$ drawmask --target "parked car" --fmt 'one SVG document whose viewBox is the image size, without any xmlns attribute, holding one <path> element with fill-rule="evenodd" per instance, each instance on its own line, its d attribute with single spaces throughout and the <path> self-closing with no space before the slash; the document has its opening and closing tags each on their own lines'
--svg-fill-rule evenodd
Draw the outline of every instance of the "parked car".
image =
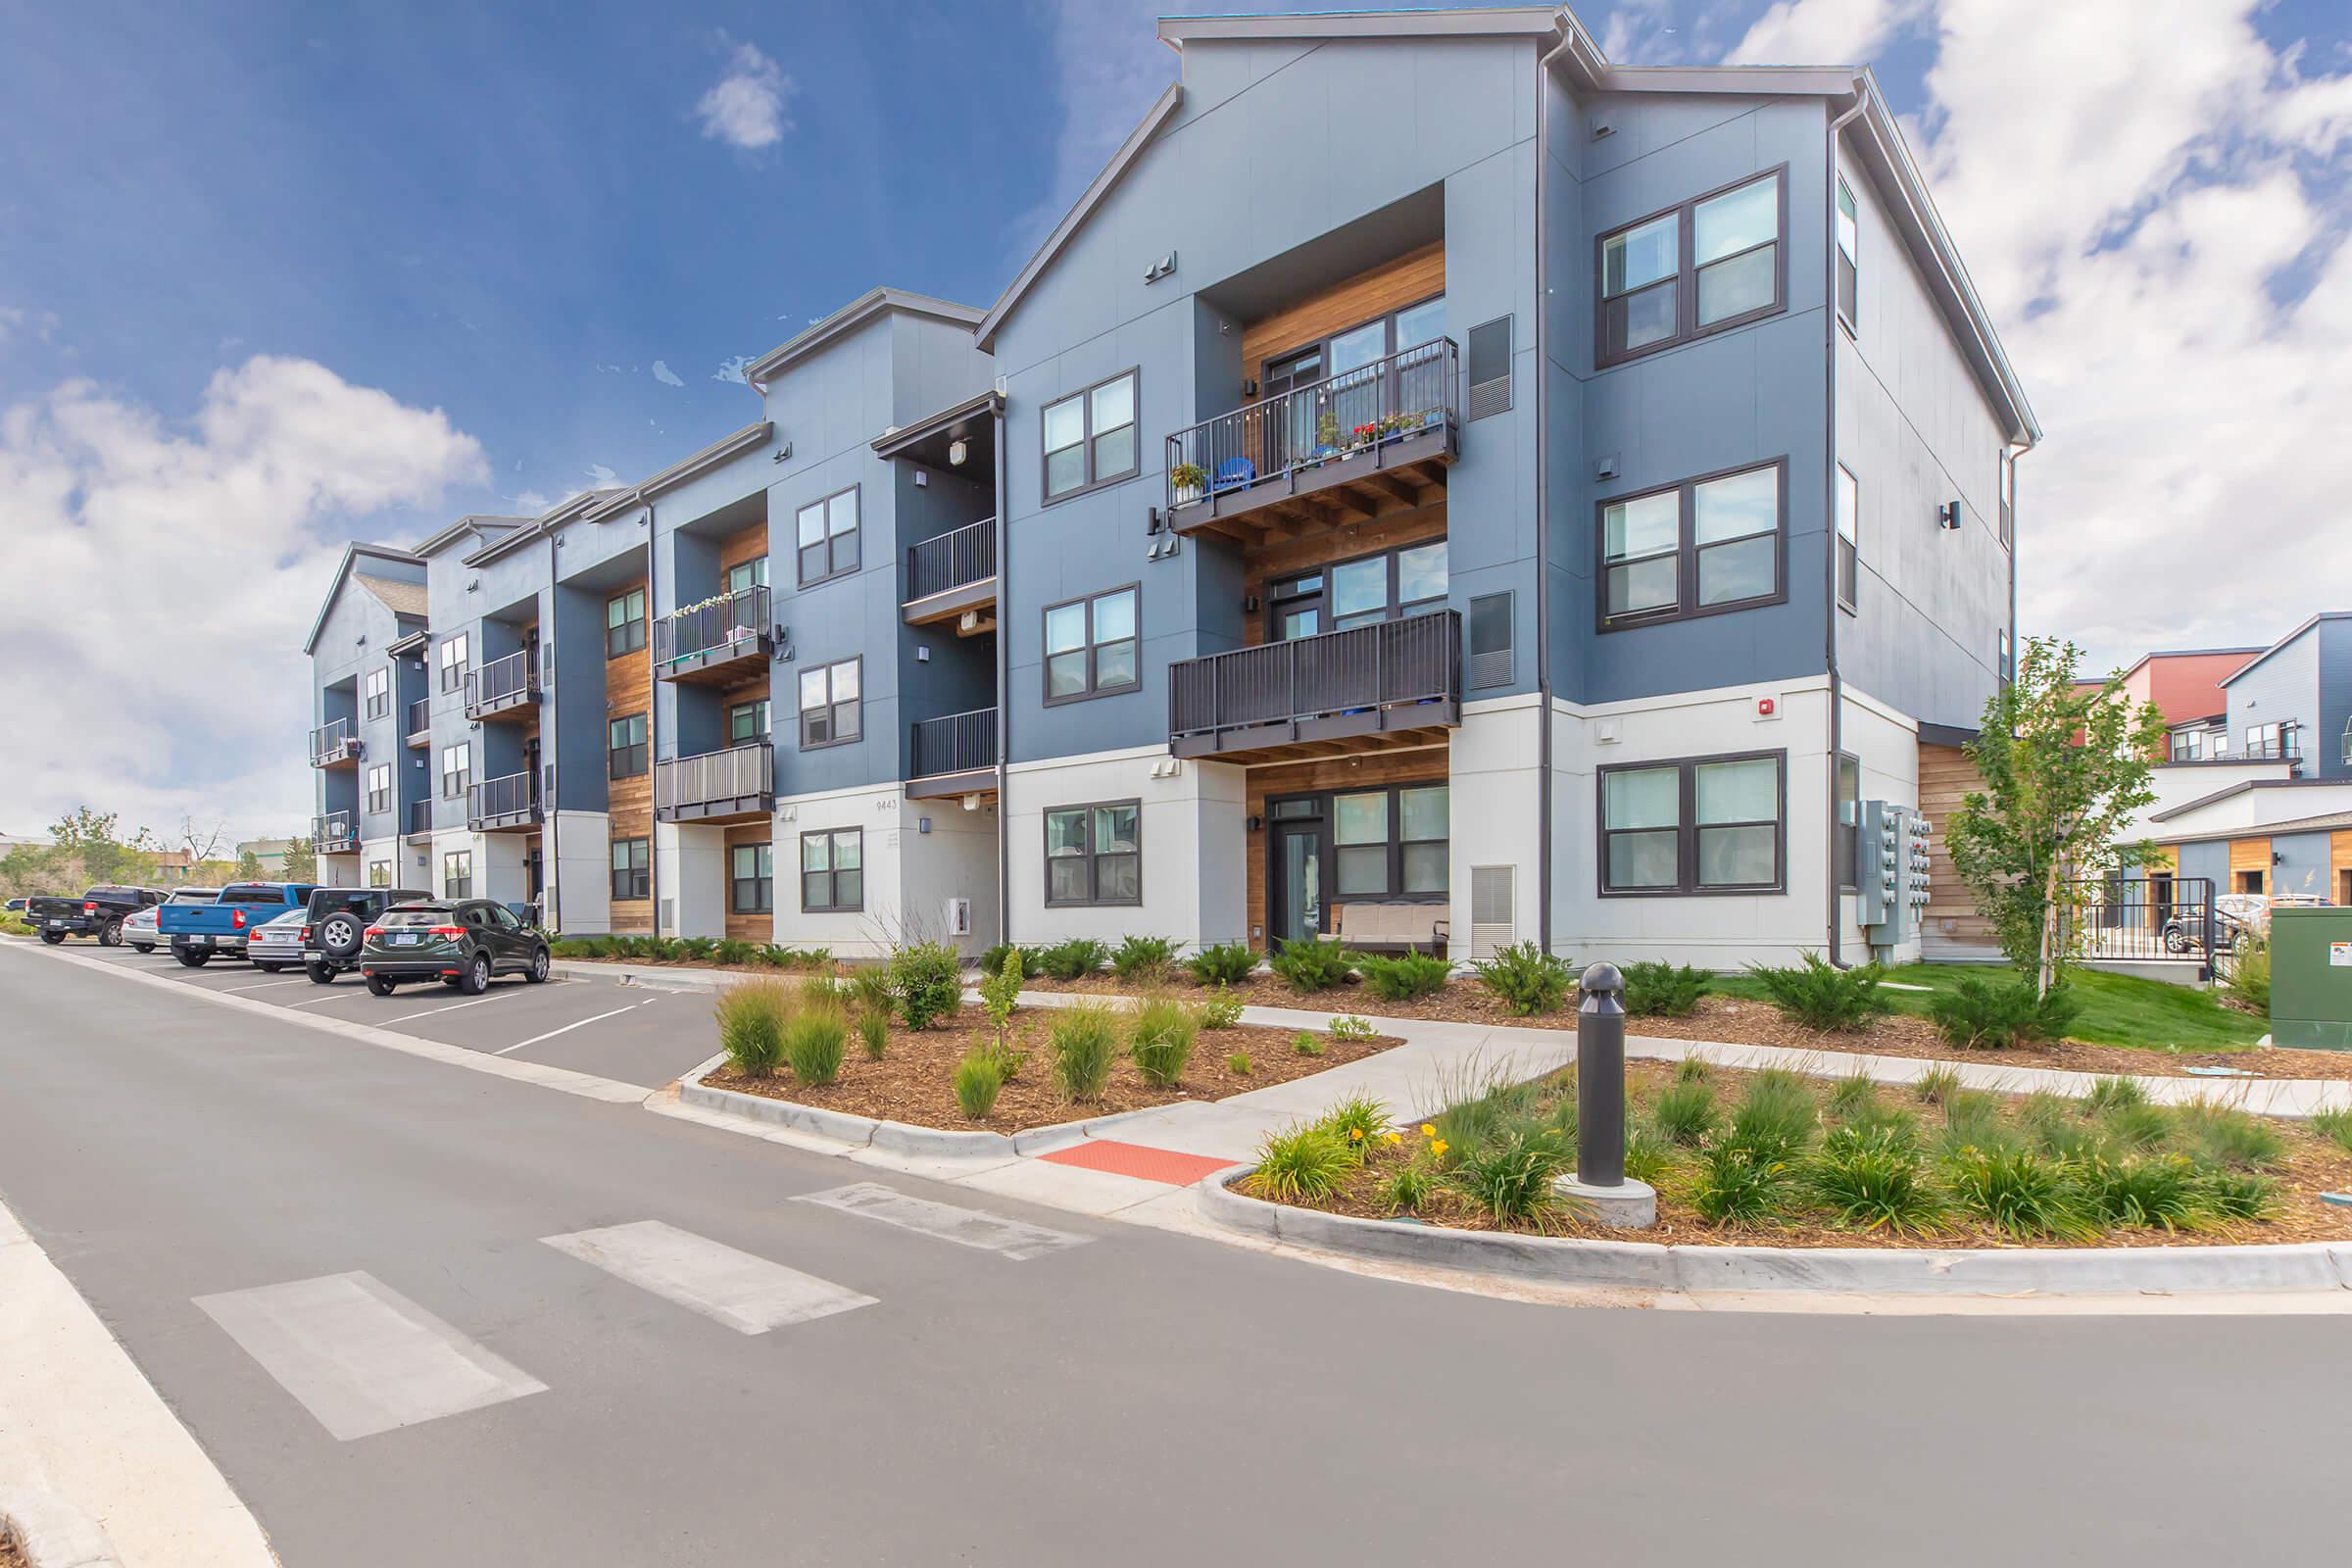
<svg viewBox="0 0 2352 1568">
<path fill-rule="evenodd" d="M 159 925 L 161 905 L 141 909 L 124 918 L 122 929 L 123 940 L 141 954 L 151 954 L 161 942 Z M 172 891 L 164 904 L 213 903 L 219 896 L 219 889 L 181 887 Z"/>
<path fill-rule="evenodd" d="M 2267 931 L 2269 906 L 2263 896 L 2248 894 L 2221 894 L 2213 900 L 2210 940 L 2208 945 L 2207 910 L 2196 906 L 2178 910 L 2162 927 L 2161 936 L 2166 951 L 2178 955 L 2210 946 L 2214 952 L 2229 953 L 2248 937 L 2259 937 Z"/>
<path fill-rule="evenodd" d="M 24 911 L 28 902 L 27 898 L 21 897 L 7 901 L 5 907 L 7 913 L 21 913 Z"/>
<path fill-rule="evenodd" d="M 114 947 L 123 942 L 122 922 L 128 915 L 161 903 L 165 895 L 157 890 L 133 886 L 102 885 L 90 888 L 80 898 L 35 897 L 28 900 L 24 917 L 47 945 L 59 945 L 70 936 L 95 937 L 101 946 Z"/>
<path fill-rule="evenodd" d="M 418 902 L 391 907 L 366 929 L 359 966 L 371 993 L 387 997 L 403 982 L 437 979 L 469 995 L 481 995 L 495 974 L 519 972 L 528 983 L 541 983 L 548 977 L 552 956 L 545 933 L 520 921 L 505 905 L 486 900 Z"/>
<path fill-rule="evenodd" d="M 302 960 L 307 973 L 316 984 L 331 984 L 340 973 L 357 967 L 368 928 L 389 908 L 400 905 L 431 903 L 432 895 L 424 890 L 319 888 L 311 893 L 302 929 Z"/>
<path fill-rule="evenodd" d="M 265 973 L 275 973 L 302 963 L 303 932 L 308 915 L 307 907 L 292 907 L 249 929 L 245 952 L 247 958 Z"/>
<path fill-rule="evenodd" d="M 201 967 L 216 956 L 243 956 L 249 932 L 289 908 L 305 907 L 315 883 L 243 882 L 230 884 L 221 890 L 217 901 L 207 904 L 166 905 L 160 912 L 159 933 L 169 944 L 175 958 L 187 967 Z"/>
</svg>

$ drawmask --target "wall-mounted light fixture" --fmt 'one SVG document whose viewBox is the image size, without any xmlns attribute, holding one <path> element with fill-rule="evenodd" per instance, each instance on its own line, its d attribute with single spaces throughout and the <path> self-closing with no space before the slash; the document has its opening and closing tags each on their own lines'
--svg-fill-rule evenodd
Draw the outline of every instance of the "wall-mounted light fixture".
<svg viewBox="0 0 2352 1568">
<path fill-rule="evenodd" d="M 948 450 L 948 456 L 951 466 L 960 466 L 966 462 L 968 455 L 968 443 L 962 438 L 958 437 L 951 441 Z"/>
<path fill-rule="evenodd" d="M 1938 507 L 1936 513 L 1937 526 L 1948 531 L 1957 530 L 1960 526 L 1960 504 L 1956 499 Z"/>
</svg>

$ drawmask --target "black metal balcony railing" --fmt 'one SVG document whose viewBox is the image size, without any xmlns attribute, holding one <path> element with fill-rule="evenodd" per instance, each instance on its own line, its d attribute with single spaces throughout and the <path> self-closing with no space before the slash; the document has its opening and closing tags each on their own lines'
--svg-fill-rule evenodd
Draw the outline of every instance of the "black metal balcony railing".
<svg viewBox="0 0 2352 1568">
<path fill-rule="evenodd" d="M 994 577 L 997 571 L 997 521 L 993 516 L 907 547 L 906 600 L 909 603 Z"/>
<path fill-rule="evenodd" d="M 1172 510 L 1380 449 L 1428 431 L 1450 429 L 1454 419 L 1457 351 L 1450 339 L 1437 339 L 1311 384 L 1284 392 L 1170 434 L 1166 439 L 1167 501 Z"/>
<path fill-rule="evenodd" d="M 2240 757 L 2245 760 L 2300 760 L 2302 756 L 2299 737 L 2291 736 L 2248 743 Z"/>
<path fill-rule="evenodd" d="M 413 739 L 421 736 L 429 737 L 430 725 L 430 698 L 420 698 L 408 704 L 406 710 L 405 734 Z"/>
<path fill-rule="evenodd" d="M 653 623 L 654 655 L 657 667 L 665 667 L 708 655 L 726 655 L 772 635 L 771 589 L 757 584 L 676 612 Z"/>
<path fill-rule="evenodd" d="M 357 849 L 359 841 L 353 812 L 338 811 L 313 817 L 312 836 L 314 853 L 331 854 L 348 852 Z"/>
<path fill-rule="evenodd" d="M 913 722 L 911 728 L 908 778 L 915 779 L 994 769 L 998 760 L 998 710 L 994 707 Z"/>
<path fill-rule="evenodd" d="M 763 809 L 772 801 L 775 785 L 774 747 L 765 741 L 658 762 L 655 769 L 654 798 L 657 813 L 667 820 L 698 820 L 719 815 L 744 814 Z"/>
<path fill-rule="evenodd" d="M 405 812 L 405 835 L 411 839 L 428 837 L 432 830 L 432 803 L 430 799 L 418 799 L 408 804 Z"/>
<path fill-rule="evenodd" d="M 1462 686 L 1459 612 L 1449 609 L 1309 637 L 1280 641 L 1172 664 L 1170 671 L 1170 735 L 1181 756 L 1235 748 L 1234 732 L 1272 726 L 1308 727 L 1333 736 L 1457 722 Z"/>
<path fill-rule="evenodd" d="M 510 826 L 537 820 L 540 801 L 535 773 L 527 770 L 490 779 L 468 786 L 468 822 L 471 827 Z"/>
<path fill-rule="evenodd" d="M 362 747 L 354 721 L 347 719 L 337 719 L 311 731 L 309 735 L 311 760 L 315 767 L 354 759 L 361 755 Z"/>
<path fill-rule="evenodd" d="M 533 651 L 525 649 L 490 662 L 465 673 L 465 705 L 469 717 L 517 706 L 536 699 L 538 686 L 537 662 Z"/>
</svg>

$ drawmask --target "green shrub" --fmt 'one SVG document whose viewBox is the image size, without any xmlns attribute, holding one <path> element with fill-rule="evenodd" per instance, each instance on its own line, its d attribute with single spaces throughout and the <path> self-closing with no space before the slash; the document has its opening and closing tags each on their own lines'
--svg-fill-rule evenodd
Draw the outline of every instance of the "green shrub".
<svg viewBox="0 0 2352 1568">
<path fill-rule="evenodd" d="M 2026 1142 L 2020 1131 L 2003 1117 L 2000 1099 L 1983 1091 L 1960 1090 L 1946 1097 L 1942 1103 L 1943 1125 L 1937 1136 L 1938 1146 L 1949 1155 L 1969 1150 L 2005 1150 L 2020 1147 Z"/>
<path fill-rule="evenodd" d="M 1339 1102 L 1316 1122 L 1316 1126 L 1332 1134 L 1354 1160 L 1359 1162 L 1368 1155 L 1392 1123 L 1381 1102 L 1366 1096 L 1356 1095 Z"/>
<path fill-rule="evenodd" d="M 1568 1151 L 1550 1131 L 1513 1128 L 1499 1137 L 1461 1152 L 1450 1172 L 1451 1184 L 1466 1198 L 1482 1206 L 1497 1225 L 1541 1225 L 1560 1203 L 1552 1184 L 1569 1162 Z"/>
<path fill-rule="evenodd" d="M 758 949 L 757 961 L 772 968 L 790 968 L 798 957 L 793 949 L 772 944 L 763 944 Z"/>
<path fill-rule="evenodd" d="M 1103 943 L 1092 938 L 1073 938 L 1044 950 L 1039 956 L 1039 961 L 1046 974 L 1059 981 L 1073 981 L 1099 971 L 1109 957 L 1109 951 Z"/>
<path fill-rule="evenodd" d="M 1787 1164 L 1780 1159 L 1759 1157 L 1750 1148 L 1720 1140 L 1701 1151 L 1690 1192 L 1690 1202 L 1702 1220 L 1713 1226 L 1755 1226 L 1778 1215 L 1789 1193 L 1790 1183 Z"/>
<path fill-rule="evenodd" d="M 1440 1174 L 1432 1164 L 1417 1156 L 1395 1165 L 1383 1179 L 1379 1191 L 1379 1200 L 1392 1213 L 1414 1213 L 1422 1209 L 1437 1193 L 1441 1182 Z"/>
<path fill-rule="evenodd" d="M 1350 972 L 1348 955 L 1337 945 L 1308 938 L 1295 941 L 1279 941 L 1277 952 L 1270 961 L 1273 972 L 1296 993 L 1312 994 L 1337 988 L 1348 982 Z"/>
<path fill-rule="evenodd" d="M 854 968 L 843 988 L 849 998 L 859 1010 L 887 1015 L 895 1011 L 896 990 L 890 968 L 887 964 L 866 964 Z"/>
<path fill-rule="evenodd" d="M 731 967 L 742 967 L 752 962 L 757 951 L 753 944 L 743 940 L 730 938 L 718 942 L 710 955 L 716 962 Z"/>
<path fill-rule="evenodd" d="M 1026 1063 L 1026 1053 L 1018 1049 L 1013 1039 L 1005 1034 L 974 1045 L 969 1054 L 985 1057 L 994 1065 L 1002 1082 L 1012 1082 Z"/>
<path fill-rule="evenodd" d="M 1135 1013 L 1129 1051 L 1142 1077 L 1154 1088 L 1171 1088 L 1180 1083 L 1194 1047 L 1199 1025 L 1191 1009 L 1167 998 L 1156 996 L 1147 999 Z"/>
<path fill-rule="evenodd" d="M 1319 1056 L 1325 1054 L 1325 1046 L 1322 1040 L 1310 1031 L 1300 1030 L 1294 1035 L 1293 1047 L 1296 1054 L 1308 1056 Z"/>
<path fill-rule="evenodd" d="M 2094 1079 L 2091 1089 L 2084 1098 L 2085 1106 L 2092 1114 L 2099 1114 L 2122 1106 L 2145 1104 L 2148 1099 L 2146 1089 L 2135 1079 L 2125 1076 L 2101 1076 Z"/>
<path fill-rule="evenodd" d="M 861 1010 L 858 1015 L 857 1024 L 864 1056 L 870 1060 L 882 1060 L 885 1056 L 888 1043 L 889 1013 Z"/>
<path fill-rule="evenodd" d="M 1782 1069 L 1766 1069 L 1753 1075 L 1740 1103 L 1733 1109 L 1724 1143 L 1748 1152 L 1760 1164 L 1783 1164 L 1812 1142 L 1820 1118 L 1814 1100 L 1800 1077 Z"/>
<path fill-rule="evenodd" d="M 2331 1142 L 2347 1152 L 2352 1152 L 2352 1108 L 2331 1108 L 2317 1112 L 2310 1117 L 2310 1126 L 2316 1134 Z"/>
<path fill-rule="evenodd" d="M 820 969 L 830 968 L 831 960 L 830 948 L 812 948 L 806 950 L 786 950 L 792 962 L 802 966 Z"/>
<path fill-rule="evenodd" d="M 1808 952 L 1797 966 L 1749 966 L 1748 971 L 1764 989 L 1770 1002 L 1786 1017 L 1807 1028 L 1824 1032 L 1848 1032 L 1859 1029 L 1893 1005 L 1880 991 L 1885 971 L 1876 962 L 1841 970 Z"/>
<path fill-rule="evenodd" d="M 1719 1114 L 1715 1091 L 1709 1083 L 1702 1081 L 1673 1083 L 1660 1091 L 1650 1104 L 1650 1124 L 1660 1138 L 1672 1144 L 1695 1146 L 1716 1126 Z"/>
<path fill-rule="evenodd" d="M 2206 1209 L 2198 1173 L 2191 1161 L 2180 1155 L 2155 1155 L 2115 1161 L 2096 1157 L 2080 1168 L 2085 1201 L 2093 1214 L 2106 1225 L 2175 1231 L 2195 1227 Z"/>
<path fill-rule="evenodd" d="M 1502 1075 L 1502 1069 L 1472 1064 L 1453 1072 L 1441 1072 L 1437 1096 L 1446 1107 L 1429 1119 L 1438 1136 L 1459 1152 L 1494 1139 L 1513 1126 L 1531 1122 L 1538 1113 L 1544 1085 L 1539 1081 L 1513 1082 Z"/>
<path fill-rule="evenodd" d="M 2217 1216 L 2225 1220 L 2259 1221 L 2273 1217 L 2278 1209 L 2278 1184 L 2275 1179 L 2254 1172 L 2223 1169 L 2204 1172 L 2197 1178 L 2203 1203 Z"/>
<path fill-rule="evenodd" d="M 2048 1237 L 2080 1240 L 2091 1231 L 2081 1193 L 2068 1163 L 2023 1149 L 1966 1151 L 1945 1167 L 1962 1209 L 2005 1234 L 2021 1240 Z"/>
<path fill-rule="evenodd" d="M 1543 950 L 1531 940 L 1498 949 L 1490 959 L 1474 962 L 1473 970 L 1479 981 L 1501 1000 L 1512 1014 L 1527 1016 L 1557 1011 L 1576 984 L 1576 975 L 1567 962 Z"/>
<path fill-rule="evenodd" d="M 1219 1031 L 1236 1027 L 1240 1022 L 1245 1004 L 1221 982 L 1211 994 L 1198 1005 L 1197 1012 L 1201 1028 L 1211 1031 Z"/>
<path fill-rule="evenodd" d="M 709 960 L 716 950 L 717 944 L 715 939 L 703 937 L 681 939 L 678 945 L 680 956 L 687 960 L 699 962 Z"/>
<path fill-rule="evenodd" d="M 1253 1065 L 1250 1054 L 1246 1051 L 1237 1051 L 1227 1055 L 1226 1064 L 1231 1072 L 1243 1076 L 1250 1076 L 1253 1071 Z"/>
<path fill-rule="evenodd" d="M 845 1053 L 849 1028 L 847 1012 L 837 1004 L 803 1004 L 784 1021 L 783 1053 L 798 1082 L 808 1087 L 823 1087 L 837 1081 Z"/>
<path fill-rule="evenodd" d="M 944 943 L 902 943 L 893 951 L 888 963 L 888 976 L 900 1014 L 910 1029 L 921 1030 L 939 1019 L 954 1016 L 961 1002 L 961 962 L 954 947 Z"/>
<path fill-rule="evenodd" d="M 1109 960 L 1114 971 L 1121 979 L 1139 979 L 1157 980 L 1163 976 L 1174 958 L 1178 945 L 1173 939 L 1129 935 L 1122 940 Z"/>
<path fill-rule="evenodd" d="M 1709 985 L 1709 974 L 1691 965 L 1679 966 L 1658 960 L 1642 960 L 1626 965 L 1622 971 L 1624 981 L 1623 1004 L 1630 1016 L 1684 1016 L 1691 1012 Z"/>
<path fill-rule="evenodd" d="M 1671 1167 L 1673 1160 L 1671 1150 L 1650 1128 L 1638 1126 L 1629 1133 L 1623 1156 L 1623 1169 L 1628 1177 L 1655 1187 Z M 1573 1146 L 1574 1130 L 1572 1126 L 1566 1132 Z"/>
<path fill-rule="evenodd" d="M 1409 953 L 1392 956 L 1352 954 L 1352 963 L 1362 976 L 1366 989 L 1380 1001 L 1411 1001 L 1441 991 L 1446 983 L 1452 967 L 1447 959 L 1431 955 Z"/>
<path fill-rule="evenodd" d="M 998 1032 L 1002 1033 L 1008 1027 L 1011 1016 L 1017 1008 L 1022 977 L 1017 956 L 1008 951 L 997 969 L 984 971 L 979 988 L 984 1009 Z"/>
<path fill-rule="evenodd" d="M 2271 984 L 2271 957 L 2266 939 L 2249 936 L 2240 940 L 2234 955 L 2234 960 L 2226 982 L 2227 995 L 2247 1008 L 2266 1017 L 2270 1011 Z"/>
<path fill-rule="evenodd" d="M 1962 1079 L 1957 1067 L 1947 1063 L 1936 1063 L 1927 1069 L 1914 1083 L 1915 1096 L 1925 1104 L 1941 1104 L 1962 1091 Z"/>
<path fill-rule="evenodd" d="M 1697 1055 L 1687 1055 L 1677 1060 L 1674 1070 L 1674 1082 L 1710 1082 L 1713 1075 L 1713 1064 L 1704 1057 Z"/>
<path fill-rule="evenodd" d="M 1876 1085 L 1865 1072 L 1856 1071 L 1838 1080 L 1824 1099 L 1823 1107 L 1825 1117 L 1843 1124 L 1859 1117 L 1868 1118 L 1878 1103 Z"/>
<path fill-rule="evenodd" d="M 1884 1229 L 1896 1235 L 1917 1236 L 1938 1231 L 1949 1208 L 1948 1199 L 1934 1185 L 1913 1143 L 1884 1131 L 1865 1132 L 1842 1127 L 1828 1133 L 1806 1171 L 1807 1190 L 1813 1201 L 1830 1211 L 1838 1223 L 1870 1232 Z"/>
<path fill-rule="evenodd" d="M 982 1050 L 965 1054 L 954 1070 L 953 1087 L 958 1106 L 967 1118 L 975 1121 L 985 1119 L 992 1111 L 1001 1092 L 1004 1080 L 1001 1065 L 993 1054 Z"/>
<path fill-rule="evenodd" d="M 1313 1203 L 1332 1195 L 1355 1167 L 1355 1162 L 1328 1130 L 1316 1125 L 1296 1125 L 1268 1136 L 1257 1152 L 1257 1168 L 1249 1183 L 1255 1195 L 1280 1203 Z"/>
<path fill-rule="evenodd" d="M 794 1004 L 787 989 L 774 981 L 753 979 L 721 991 L 714 1005 L 721 1047 L 734 1073 L 747 1078 L 770 1077 L 783 1056 L 783 1025 Z"/>
<path fill-rule="evenodd" d="M 1065 1102 L 1089 1102 L 1102 1099 L 1117 1055 L 1118 1030 L 1115 1014 L 1104 1004 L 1092 1003 L 1058 1010 L 1049 1034 L 1053 1081 Z"/>
<path fill-rule="evenodd" d="M 1327 1031 L 1331 1038 L 1343 1042 L 1355 1042 L 1366 1041 L 1376 1038 L 1378 1032 L 1368 1019 L 1356 1015 L 1344 1014 L 1334 1017 Z"/>
<path fill-rule="evenodd" d="M 2107 1141 L 2119 1150 L 2135 1152 L 2153 1150 L 2165 1144 L 2174 1132 L 2174 1120 L 2167 1108 L 2142 1102 L 2115 1105 L 2098 1118 L 2099 1129 Z"/>
<path fill-rule="evenodd" d="M 2209 1164 L 2256 1170 L 2276 1163 L 2286 1152 L 2286 1140 L 2272 1122 L 2239 1109 L 2201 1099 L 2175 1109 L 2174 1126 L 2195 1157 Z"/>
<path fill-rule="evenodd" d="M 2034 985 L 2026 980 L 1993 983 L 1974 976 L 1962 978 L 1954 989 L 1930 998 L 1927 1011 L 1947 1044 L 1966 1049 L 1996 1049 L 2063 1039 L 2065 1031 L 2080 1014 L 2081 1004 L 2068 986 L 2054 986 L 2046 996 L 2037 996 Z"/>
<path fill-rule="evenodd" d="M 1205 947 L 1184 963 L 1194 980 L 1201 986 L 1236 986 L 1244 984 L 1255 970 L 1259 956 L 1244 943 L 1236 942 Z"/>
<path fill-rule="evenodd" d="M 1023 979 L 1036 979 L 1044 972 L 1037 954 L 1010 944 L 1000 943 L 988 949 L 980 958 L 980 966 L 984 974 L 996 974 L 1002 972 L 1007 954 L 1019 954 L 1020 973 Z"/>
</svg>

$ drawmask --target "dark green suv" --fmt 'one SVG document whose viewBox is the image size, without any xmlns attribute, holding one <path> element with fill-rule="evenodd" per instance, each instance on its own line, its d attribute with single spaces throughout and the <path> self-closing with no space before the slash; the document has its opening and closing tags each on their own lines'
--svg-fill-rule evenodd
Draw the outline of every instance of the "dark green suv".
<svg viewBox="0 0 2352 1568">
<path fill-rule="evenodd" d="M 506 906 L 485 899 L 405 904 L 385 910 L 366 930 L 358 965 L 371 993 L 388 997 L 402 981 L 437 980 L 474 996 L 483 993 L 495 974 L 520 974 L 530 984 L 547 980 L 552 957 L 545 934 L 519 920 Z"/>
</svg>

